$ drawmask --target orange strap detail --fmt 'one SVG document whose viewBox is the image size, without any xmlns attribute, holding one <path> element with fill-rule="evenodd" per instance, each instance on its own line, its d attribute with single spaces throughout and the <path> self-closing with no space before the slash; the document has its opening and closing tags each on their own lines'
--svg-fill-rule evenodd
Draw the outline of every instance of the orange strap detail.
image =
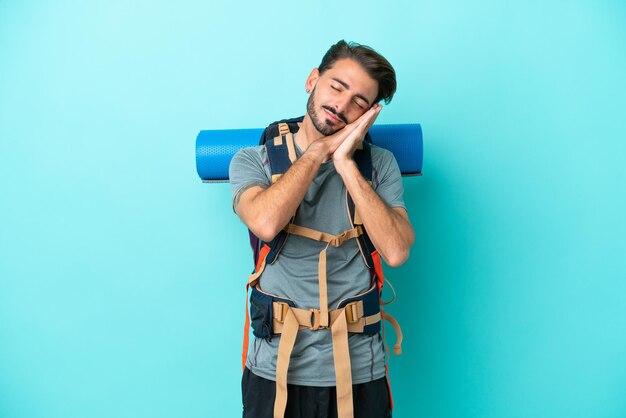
<svg viewBox="0 0 626 418">
<path fill-rule="evenodd" d="M 249 339 L 250 319 L 248 305 L 248 291 L 250 285 L 246 284 L 245 307 L 245 318 L 243 335 L 242 358 L 242 371 L 244 371 L 246 362 L 249 343 Z"/>
<path fill-rule="evenodd" d="M 249 344 L 250 320 L 248 304 L 248 295 L 249 287 L 255 285 L 258 278 L 262 273 L 265 267 L 266 258 L 271 249 L 268 244 L 265 244 L 260 251 L 255 269 L 255 273 L 250 275 L 248 282 L 246 285 L 245 304 L 245 315 L 242 350 L 242 372 L 245 368 Z"/>
<path fill-rule="evenodd" d="M 382 267 L 382 265 L 379 254 L 377 250 L 374 250 L 371 254 L 372 259 L 374 266 L 374 270 L 376 274 L 379 291 L 381 294 L 384 283 L 384 277 Z"/>
<path fill-rule="evenodd" d="M 259 273 L 266 258 L 271 249 L 268 244 L 264 244 L 260 251 L 255 268 L 255 273 Z"/>
</svg>

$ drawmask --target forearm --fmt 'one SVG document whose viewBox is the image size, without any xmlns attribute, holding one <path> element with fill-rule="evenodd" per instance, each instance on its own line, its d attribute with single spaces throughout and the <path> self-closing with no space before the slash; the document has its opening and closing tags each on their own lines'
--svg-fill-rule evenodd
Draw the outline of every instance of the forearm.
<svg viewBox="0 0 626 418">
<path fill-rule="evenodd" d="M 258 192 L 244 202 L 240 202 L 236 210 L 239 215 L 253 233 L 265 241 L 271 241 L 289 221 L 294 215 L 298 207 L 303 199 L 310 184 L 315 177 L 325 155 L 315 148 L 311 148 L 295 161 L 291 167 L 271 186 Z"/>
<path fill-rule="evenodd" d="M 388 264 L 393 267 L 400 265 L 408 259 L 410 249 L 414 240 L 414 231 L 404 211 L 393 210 L 379 197 L 370 184 L 360 173 L 356 164 L 353 160 L 335 161 L 335 167 L 342 178 L 372 242 L 379 253 Z"/>
</svg>

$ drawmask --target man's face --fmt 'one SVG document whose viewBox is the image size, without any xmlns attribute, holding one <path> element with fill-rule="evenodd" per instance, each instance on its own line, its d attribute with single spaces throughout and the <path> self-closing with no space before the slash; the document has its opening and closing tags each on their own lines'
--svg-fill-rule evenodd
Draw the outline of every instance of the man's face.
<svg viewBox="0 0 626 418">
<path fill-rule="evenodd" d="M 378 92 L 378 82 L 369 76 L 362 66 L 352 59 L 343 59 L 335 62 L 333 66 L 320 75 L 318 70 L 314 69 L 307 80 L 307 88 L 312 89 L 307 104 L 307 112 L 315 128 L 322 134 L 326 136 L 331 135 L 357 119 L 373 105 Z"/>
</svg>

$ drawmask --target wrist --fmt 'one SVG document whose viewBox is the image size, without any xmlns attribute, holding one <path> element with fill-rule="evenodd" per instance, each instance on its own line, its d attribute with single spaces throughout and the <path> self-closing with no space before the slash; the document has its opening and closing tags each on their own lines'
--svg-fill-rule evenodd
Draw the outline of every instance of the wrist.
<svg viewBox="0 0 626 418">
<path fill-rule="evenodd" d="M 350 158 L 344 159 L 333 159 L 334 166 L 339 175 L 343 177 L 352 171 L 357 170 L 358 172 L 358 168 L 354 160 Z"/>
<path fill-rule="evenodd" d="M 302 156 L 310 158 L 320 164 L 325 161 L 328 157 L 328 150 L 323 147 L 319 142 L 314 142 L 309 145 L 305 151 Z"/>
</svg>

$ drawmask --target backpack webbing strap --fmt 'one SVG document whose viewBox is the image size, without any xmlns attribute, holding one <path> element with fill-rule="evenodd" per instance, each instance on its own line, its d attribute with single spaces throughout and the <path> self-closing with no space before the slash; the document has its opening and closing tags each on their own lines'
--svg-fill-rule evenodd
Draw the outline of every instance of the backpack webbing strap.
<svg viewBox="0 0 626 418">
<path fill-rule="evenodd" d="M 287 233 L 304 237 L 317 241 L 328 243 L 331 246 L 338 247 L 342 245 L 345 241 L 356 238 L 363 234 L 363 229 L 359 225 L 338 235 L 334 235 L 309 228 L 293 224 L 288 224 L 283 230 Z"/>
<path fill-rule="evenodd" d="M 395 331 L 397 336 L 396 343 L 393 348 L 394 355 L 402 355 L 402 346 L 401 348 L 403 338 L 403 334 L 400 326 L 397 320 L 391 315 L 381 309 L 381 318 L 387 321 L 391 324 Z M 388 349 L 386 343 L 385 345 L 388 352 Z M 384 333 L 384 324 L 383 326 L 383 335 Z M 387 353 L 387 354 L 389 358 L 389 354 Z"/>
<path fill-rule="evenodd" d="M 394 354 L 398 355 L 402 355 L 402 350 L 401 346 L 403 338 L 402 331 L 399 324 L 395 318 L 386 312 L 381 308 L 381 317 L 390 323 L 394 329 L 396 333 L 396 343 L 393 348 Z M 389 373 L 389 365 L 387 360 L 385 363 L 385 373 L 386 377 L 389 396 L 390 408 L 392 411 L 394 408 L 393 398 L 392 396 L 391 381 Z M 381 321 L 383 341 L 384 341 L 384 347 L 387 358 L 391 357 L 390 356 L 385 333 L 384 321 Z"/>
<path fill-rule="evenodd" d="M 329 327 L 329 320 L 327 294 L 327 275 L 326 260 L 327 250 L 329 246 L 340 247 L 345 241 L 356 238 L 362 234 L 363 230 L 355 227 L 338 235 L 334 235 L 289 223 L 285 229 L 287 233 L 304 237 L 314 240 L 328 243 L 326 247 L 320 252 L 318 264 L 318 273 L 320 304 L 320 327 Z"/>
<path fill-rule="evenodd" d="M 367 317 L 362 317 L 362 304 L 360 312 L 361 317 L 356 320 L 354 311 L 358 311 L 359 302 L 354 302 L 343 307 L 329 312 L 330 325 L 333 347 L 333 358 L 335 367 L 338 417 L 353 417 L 351 363 L 348 341 L 348 332 L 362 332 L 365 324 L 386 320 L 394 327 L 397 337 L 393 350 L 394 354 L 400 355 L 403 335 L 398 323 L 393 316 L 381 310 L 378 314 Z M 276 396 L 274 408 L 274 418 L 283 417 L 287 401 L 287 374 L 291 355 L 298 330 L 307 328 L 313 330 L 319 329 L 321 321 L 320 314 L 321 310 L 313 309 L 308 310 L 295 308 L 283 302 L 273 302 L 274 333 L 281 334 L 276 369 Z M 390 396 L 390 403 L 392 406 L 391 389 L 387 363 L 385 369 Z M 385 342 L 385 350 L 388 358 L 389 352 Z M 385 332 L 383 326 L 383 338 L 386 342 Z M 358 328 L 351 328 L 354 324 Z"/>
<path fill-rule="evenodd" d="M 291 355 L 297 334 L 298 330 L 298 322 L 295 316 L 291 310 L 287 310 L 283 328 L 283 333 L 280 339 L 276 365 L 276 393 L 274 405 L 274 418 L 283 418 L 287 402 L 287 376 Z"/>
<path fill-rule="evenodd" d="M 281 334 L 283 329 L 287 310 L 291 310 L 296 317 L 299 325 L 299 330 L 306 329 L 315 331 L 321 328 L 320 323 L 321 311 L 315 308 L 307 309 L 301 309 L 293 307 L 284 302 L 274 301 L 272 305 L 273 320 L 272 325 L 274 334 Z M 363 302 L 360 300 L 348 304 L 344 307 L 348 325 L 348 332 L 355 333 L 363 333 L 366 326 L 374 324 L 381 321 L 382 317 L 380 311 L 373 315 L 365 316 L 363 312 Z M 329 311 L 330 324 L 334 321 L 336 317 L 342 313 L 341 308 Z"/>
<path fill-rule="evenodd" d="M 333 349 L 333 353 L 336 381 L 337 411 L 339 417 L 353 417 L 353 401 L 352 386 L 351 363 L 349 350 L 347 322 L 345 312 L 345 308 L 342 308 L 343 314 L 338 316 L 331 326 Z"/>
<path fill-rule="evenodd" d="M 334 311 L 330 321 L 330 325 L 333 347 L 333 356 L 335 369 L 338 417 L 353 418 L 353 407 L 352 384 L 351 365 L 348 338 L 348 324 L 346 306 Z M 286 311 L 279 344 L 276 368 L 276 396 L 274 406 L 274 418 L 283 418 L 287 402 L 287 374 L 291 355 L 300 324 L 295 314 L 295 309 L 286 304 Z"/>
<path fill-rule="evenodd" d="M 289 224 L 285 229 L 286 233 L 292 234 L 327 243 L 325 247 L 320 253 L 318 265 L 318 276 L 320 300 L 319 310 L 312 310 L 311 314 L 319 316 L 313 319 L 315 328 L 330 328 L 332 336 L 336 383 L 338 416 L 348 418 L 353 416 L 352 391 L 352 380 L 348 339 L 348 327 L 345 307 L 338 309 L 332 318 L 328 310 L 327 289 L 326 253 L 329 246 L 339 247 L 348 240 L 358 238 L 364 231 L 360 228 L 353 228 L 337 235 L 330 234 L 297 225 Z M 276 396 L 274 412 L 274 418 L 283 418 L 287 400 L 287 374 L 289 362 L 296 335 L 299 329 L 299 323 L 292 309 L 288 307 L 280 338 L 276 370 Z"/>
<path fill-rule="evenodd" d="M 349 326 L 358 319 L 358 303 L 351 303 L 337 310 L 329 311 L 327 301 L 326 252 L 329 246 L 339 247 L 348 239 L 356 239 L 364 233 L 361 227 L 355 227 L 337 235 L 330 234 L 304 227 L 291 224 L 286 227 L 284 232 L 327 243 L 319 258 L 318 273 L 320 296 L 320 308 L 307 311 L 291 307 L 284 303 L 276 303 L 275 315 L 279 315 L 282 326 L 275 331 L 282 335 L 279 343 L 276 370 L 276 396 L 274 408 L 274 418 L 283 418 L 287 400 L 287 377 L 291 354 L 299 330 L 301 326 L 316 330 L 320 328 L 330 328 L 333 342 L 333 356 L 335 369 L 338 413 L 342 417 L 353 417 L 351 366 L 348 339 Z M 246 290 L 246 297 L 249 286 L 256 286 L 265 267 L 270 248 L 266 243 L 261 249 L 254 273 L 250 274 Z M 364 324 L 376 322 L 386 318 L 394 327 L 398 337 L 394 350 L 395 355 L 401 353 L 402 332 L 396 320 L 381 310 L 380 315 L 373 315 L 363 320 Z M 248 304 L 246 299 L 246 318 L 244 332 L 244 346 L 242 352 L 242 368 L 245 368 L 250 326 Z M 382 276 L 382 266 L 377 253 L 375 251 L 375 270 L 379 280 Z M 388 369 L 386 364 L 386 374 Z"/>
</svg>

